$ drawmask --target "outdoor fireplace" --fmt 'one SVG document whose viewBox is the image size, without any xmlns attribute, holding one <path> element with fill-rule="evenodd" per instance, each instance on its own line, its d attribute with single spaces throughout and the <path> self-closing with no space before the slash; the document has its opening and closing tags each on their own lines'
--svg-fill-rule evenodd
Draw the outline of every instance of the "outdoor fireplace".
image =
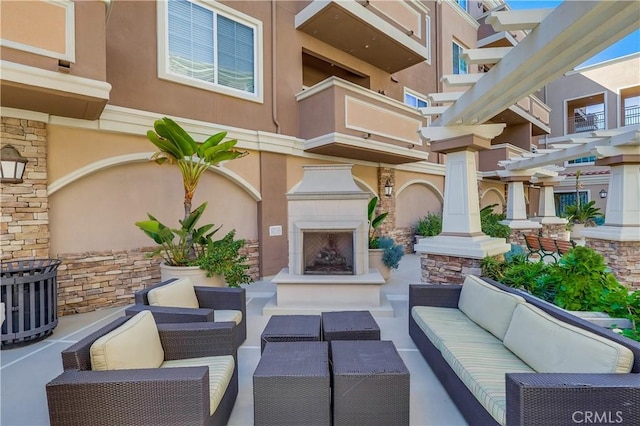
<svg viewBox="0 0 640 426">
<path fill-rule="evenodd" d="M 309 231 L 303 233 L 303 238 L 304 274 L 309 275 L 351 275 L 354 273 L 353 262 L 354 258 L 353 253 L 353 232 L 335 231 L 326 231 L 317 232 Z"/>
<path fill-rule="evenodd" d="M 288 234 L 289 256 L 288 268 L 284 268 L 270 281 L 276 285 L 276 295 L 263 309 L 264 315 L 285 314 L 312 314 L 339 309 L 344 310 L 368 310 L 375 316 L 393 316 L 393 309 L 380 288 L 386 282 L 377 269 L 369 269 L 368 232 L 369 228 L 367 210 L 370 194 L 361 190 L 355 182 L 351 172 L 352 165 L 348 164 L 305 165 L 303 180 L 287 194 L 288 204 Z"/>
</svg>

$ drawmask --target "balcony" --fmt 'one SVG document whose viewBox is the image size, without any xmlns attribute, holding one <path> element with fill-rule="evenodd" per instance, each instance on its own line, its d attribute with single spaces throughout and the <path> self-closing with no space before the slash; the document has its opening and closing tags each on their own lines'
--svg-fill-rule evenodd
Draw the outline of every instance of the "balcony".
<svg viewBox="0 0 640 426">
<path fill-rule="evenodd" d="M 420 161 L 428 159 L 427 146 L 423 144 L 418 133 L 419 128 L 426 125 L 426 119 L 415 109 L 400 102 L 336 77 L 330 77 L 296 95 L 299 115 L 299 137 L 305 139 L 304 151 L 314 153 L 352 159 L 392 164 L 400 164 Z"/>
<path fill-rule="evenodd" d="M 365 2 L 350 1 L 324 1 L 314 0 L 295 15 L 296 29 L 352 55 L 389 73 L 394 73 L 426 60 L 428 56 L 426 43 L 428 39 L 426 19 L 426 8 L 421 7 L 419 2 L 370 0 Z"/>
<path fill-rule="evenodd" d="M 2 76 L 0 91 L 1 106 L 45 113 L 59 116 L 93 120 L 99 117 L 108 100 L 111 87 L 106 81 L 106 16 L 109 2 L 74 2 L 67 0 L 53 2 L 38 1 L 22 2 L 1 2 L 1 15 L 0 49 Z"/>
<path fill-rule="evenodd" d="M 576 113 L 574 117 L 569 117 L 567 123 L 567 134 L 590 132 L 605 129 L 605 115 L 604 110 L 600 112 L 583 114 Z"/>
<path fill-rule="evenodd" d="M 491 122 L 501 122 L 510 125 L 529 123 L 532 125 L 532 136 L 546 135 L 551 133 L 549 117 L 551 109 L 545 103 L 533 95 L 529 95 L 519 101 L 514 105 L 492 118 Z"/>
</svg>

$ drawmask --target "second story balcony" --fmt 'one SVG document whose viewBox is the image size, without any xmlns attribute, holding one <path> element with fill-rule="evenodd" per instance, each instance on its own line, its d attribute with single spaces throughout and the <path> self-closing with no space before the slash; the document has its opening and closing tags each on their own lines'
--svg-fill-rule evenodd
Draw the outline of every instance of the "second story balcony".
<svg viewBox="0 0 640 426">
<path fill-rule="evenodd" d="M 6 107 L 41 112 L 59 116 L 93 120 L 99 117 L 108 100 L 111 87 L 106 80 L 106 18 L 110 1 L 81 1 L 59 0 L 55 1 L 0 1 L 0 49 L 2 77 L 0 92 L 1 106 Z"/>
<path fill-rule="evenodd" d="M 336 77 L 330 77 L 298 94 L 296 98 L 298 103 L 299 125 L 298 136 L 305 139 L 304 150 L 308 152 L 352 159 L 392 164 L 400 164 L 420 161 L 428 159 L 427 147 L 421 140 L 418 130 L 426 124 L 426 119 L 415 109 L 400 102 Z"/>
<path fill-rule="evenodd" d="M 427 8 L 418 1 L 386 1 L 380 0 L 358 1 L 353 0 L 339 1 L 325 1 L 315 0 L 307 3 L 295 16 L 295 24 L 297 29 L 334 47 L 390 73 L 394 73 L 426 60 L 428 56 L 427 43 L 429 39 L 427 19 Z"/>
</svg>

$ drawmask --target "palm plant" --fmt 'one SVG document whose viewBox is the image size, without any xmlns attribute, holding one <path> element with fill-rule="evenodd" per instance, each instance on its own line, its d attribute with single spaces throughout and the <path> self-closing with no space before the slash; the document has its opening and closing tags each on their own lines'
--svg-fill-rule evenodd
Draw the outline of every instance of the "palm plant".
<svg viewBox="0 0 640 426">
<path fill-rule="evenodd" d="M 375 212 L 378 202 L 378 197 L 373 197 L 368 204 L 368 211 L 369 233 L 369 249 L 377 249 L 379 245 L 379 237 L 376 233 L 377 229 L 388 216 L 388 212 L 384 212 L 376 216 L 375 217 Z"/>
<path fill-rule="evenodd" d="M 224 140 L 228 132 L 219 132 L 209 137 L 202 143 L 197 142 L 180 126 L 174 121 L 167 117 L 154 121 L 154 130 L 147 131 L 147 137 L 159 150 L 150 158 L 160 165 L 166 162 L 178 165 L 182 175 L 184 188 L 184 221 L 190 216 L 192 199 L 202 174 L 211 166 L 217 166 L 224 161 L 240 158 L 248 154 L 247 152 L 234 149 L 238 140 Z"/>
</svg>

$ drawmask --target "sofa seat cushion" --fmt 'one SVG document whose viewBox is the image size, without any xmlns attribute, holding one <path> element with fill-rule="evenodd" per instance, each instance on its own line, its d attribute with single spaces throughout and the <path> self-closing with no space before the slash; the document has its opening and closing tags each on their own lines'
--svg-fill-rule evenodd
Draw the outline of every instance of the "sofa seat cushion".
<svg viewBox="0 0 640 426">
<path fill-rule="evenodd" d="M 479 278 L 468 274 L 461 289 L 458 306 L 460 310 L 466 314 L 470 319 L 485 329 L 501 340 L 503 340 L 510 323 L 514 310 L 518 304 L 525 303 L 525 299 L 520 296 L 509 293 L 485 282 Z"/>
<path fill-rule="evenodd" d="M 234 322 L 238 325 L 242 322 L 242 311 L 236 310 L 214 310 L 214 322 Z"/>
<path fill-rule="evenodd" d="M 228 386 L 231 381 L 234 371 L 235 364 L 233 356 L 228 355 L 224 356 L 216 356 L 196 358 L 172 360 L 166 361 L 162 363 L 161 368 L 187 367 L 202 366 L 208 367 L 209 371 L 210 407 L 210 415 L 213 415 L 221 401 Z"/>
<path fill-rule="evenodd" d="M 529 304 L 518 305 L 514 313 L 513 318 L 504 340 L 504 345 L 539 373 L 629 373 L 633 365 L 633 353 L 627 348 L 617 343 L 554 318 L 540 309 Z"/>
<path fill-rule="evenodd" d="M 98 371 L 126 369 L 149 368 L 158 368 L 164 360 L 164 352 L 154 318 L 150 311 L 146 310 L 140 312 L 117 328 L 97 339 L 90 347 L 90 355 L 92 370 Z"/>
<path fill-rule="evenodd" d="M 485 342 L 489 343 L 493 342 L 502 344 L 493 335 L 476 324 L 457 308 L 434 307 L 428 306 L 413 306 L 411 314 L 420 328 L 434 345 L 437 349 L 442 350 L 442 342 L 445 340 L 463 340 L 469 342 Z"/>
<path fill-rule="evenodd" d="M 150 305 L 155 306 L 175 307 L 188 308 L 199 308 L 199 304 L 191 278 L 185 277 L 153 289 L 148 292 L 147 297 Z"/>
<path fill-rule="evenodd" d="M 496 338 L 493 342 L 471 342 L 460 339 L 455 341 L 451 340 L 444 342 L 441 352 L 446 361 L 461 380 L 498 423 L 506 425 L 506 386 L 505 373 L 531 373 L 535 371 L 502 345 Z"/>
</svg>

